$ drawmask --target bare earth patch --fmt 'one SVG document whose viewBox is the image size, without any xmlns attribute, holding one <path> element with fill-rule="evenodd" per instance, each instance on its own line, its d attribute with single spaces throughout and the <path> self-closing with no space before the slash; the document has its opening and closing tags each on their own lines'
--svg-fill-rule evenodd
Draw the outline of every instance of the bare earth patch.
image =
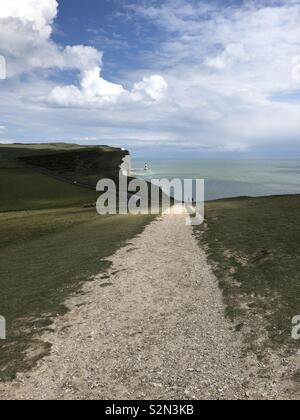
<svg viewBox="0 0 300 420">
<path fill-rule="evenodd" d="M 240 336 L 225 318 L 221 291 L 208 263 L 204 250 L 200 249 L 191 228 L 185 225 L 185 216 L 167 215 L 149 225 L 144 232 L 110 258 L 112 265 L 109 272 L 84 285 L 82 294 L 74 296 L 66 302 L 70 310 L 65 316 L 56 318 L 53 327 L 54 331 L 44 334 L 43 340 L 52 344 L 50 355 L 41 360 L 34 370 L 26 374 L 19 374 L 16 381 L 0 385 L 0 398 L 19 399 L 227 399 L 276 398 L 281 397 L 260 380 L 259 389 L 254 386 L 256 377 L 251 377 L 245 361 L 242 357 Z"/>
</svg>

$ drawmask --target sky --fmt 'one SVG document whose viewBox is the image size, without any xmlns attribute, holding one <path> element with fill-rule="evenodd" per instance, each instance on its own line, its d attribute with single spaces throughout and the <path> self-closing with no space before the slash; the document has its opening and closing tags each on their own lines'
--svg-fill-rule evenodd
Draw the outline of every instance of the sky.
<svg viewBox="0 0 300 420">
<path fill-rule="evenodd" d="M 0 0 L 0 142 L 74 142 L 82 144 L 107 144 L 128 149 L 136 156 L 214 158 L 300 158 L 300 0 L 99 0 Z"/>
</svg>

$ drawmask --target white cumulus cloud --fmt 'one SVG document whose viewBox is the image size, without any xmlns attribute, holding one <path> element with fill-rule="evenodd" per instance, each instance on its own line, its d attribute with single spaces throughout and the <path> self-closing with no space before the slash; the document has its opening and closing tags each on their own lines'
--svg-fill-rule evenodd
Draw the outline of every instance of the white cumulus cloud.
<svg viewBox="0 0 300 420">
<path fill-rule="evenodd" d="M 11 18 L 20 20 L 25 25 L 30 24 L 34 30 L 38 31 L 41 36 L 47 38 L 49 37 L 52 31 L 52 23 L 57 14 L 57 9 L 58 5 L 56 0 L 1 0 L 0 11 L 0 19 L 9 19 Z"/>
<path fill-rule="evenodd" d="M 84 107 L 87 105 L 102 105 L 106 103 L 115 103 L 119 96 L 124 92 L 124 88 L 120 85 L 108 82 L 100 76 L 100 67 L 96 67 L 90 70 L 85 70 L 82 74 L 82 79 L 79 87 L 74 85 L 57 87 L 54 88 L 46 99 L 48 102 L 62 106 L 79 107 Z"/>
<path fill-rule="evenodd" d="M 130 57 L 135 52 L 134 60 L 124 64 L 119 60 L 118 79 L 110 80 L 104 79 L 105 58 L 97 48 L 85 45 L 69 46 L 58 45 L 51 37 L 54 21 L 59 9 L 57 0 L 0 0 L 0 54 L 5 58 L 7 78 L 0 81 L 0 95 L 6 99 L 0 102 L 1 125 L 6 125 L 10 138 L 41 141 L 41 134 L 45 140 L 96 139 L 127 148 L 136 147 L 176 147 L 181 150 L 199 150 L 203 153 L 241 153 L 259 155 L 258 151 L 280 154 L 283 149 L 287 156 L 293 156 L 299 148 L 300 124 L 300 0 L 253 0 L 238 2 L 179 0 L 114 2 L 122 13 L 114 15 L 116 34 L 112 34 L 106 26 L 107 38 L 121 39 L 118 48 L 130 48 L 120 55 Z M 65 70 L 75 70 L 74 79 L 64 83 L 63 78 L 51 76 Z M 143 32 L 146 39 L 134 39 L 134 33 L 140 33 L 141 27 L 152 30 Z M 124 33 L 129 21 L 134 29 L 128 38 Z M 105 48 L 113 48 L 110 42 Z"/>
<path fill-rule="evenodd" d="M 165 97 L 166 92 L 168 88 L 168 85 L 164 78 L 159 75 L 154 75 L 152 76 L 143 78 L 143 81 L 140 82 L 135 84 L 133 92 L 145 92 L 154 99 L 154 100 L 159 101 Z"/>
<path fill-rule="evenodd" d="M 7 77 L 15 77 L 21 74 L 43 69 L 48 70 L 52 69 L 57 70 L 74 69 L 79 71 L 79 82 L 71 85 L 63 85 L 54 87 L 45 95 L 36 95 L 35 99 L 56 105 L 68 107 L 79 107 L 102 106 L 108 103 L 116 103 L 125 93 L 127 101 L 136 101 L 137 97 L 130 92 L 125 90 L 121 85 L 108 81 L 101 77 L 102 67 L 102 52 L 93 47 L 81 45 L 62 47 L 54 43 L 51 39 L 53 23 L 58 11 L 58 0 L 1 0 L 0 7 L 0 53 L 5 57 L 0 62 L 0 77 L 4 75 L 4 59 L 7 63 Z M 153 76 L 144 80 L 145 88 L 140 84 L 138 89 L 157 102 L 161 99 L 163 80 L 162 76 Z M 140 96 L 137 100 L 143 100 L 144 96 Z"/>
</svg>

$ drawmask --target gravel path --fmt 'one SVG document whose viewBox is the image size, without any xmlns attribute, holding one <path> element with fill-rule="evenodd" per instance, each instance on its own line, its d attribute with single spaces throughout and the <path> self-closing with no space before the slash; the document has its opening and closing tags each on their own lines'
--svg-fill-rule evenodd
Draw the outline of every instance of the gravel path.
<svg viewBox="0 0 300 420">
<path fill-rule="evenodd" d="M 232 326 L 225 320 L 222 299 L 216 280 L 207 262 L 205 254 L 199 247 L 192 233 L 192 228 L 185 225 L 185 215 L 175 216 L 167 215 L 149 225 L 142 234 L 111 257 L 112 266 L 107 276 L 100 275 L 92 282 L 86 283 L 83 288 L 84 294 L 71 297 L 67 303 L 70 310 L 67 315 L 56 319 L 54 325 L 55 332 L 44 334 L 43 339 L 53 344 L 50 356 L 44 358 L 32 372 L 20 374 L 14 383 L 0 386 L 0 398 L 35 399 L 232 399 L 247 398 L 243 383 L 245 374 L 239 352 L 238 334 L 232 332 Z"/>
</svg>

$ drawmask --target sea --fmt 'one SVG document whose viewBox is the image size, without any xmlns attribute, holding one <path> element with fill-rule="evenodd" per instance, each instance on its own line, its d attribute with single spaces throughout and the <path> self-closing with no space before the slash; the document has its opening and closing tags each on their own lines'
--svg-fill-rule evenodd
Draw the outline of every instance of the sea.
<svg viewBox="0 0 300 420">
<path fill-rule="evenodd" d="M 251 197 L 276 195 L 295 194 L 300 194 L 300 160 L 192 160 L 165 160 L 155 159 L 146 161 L 142 159 L 133 159 L 132 166 L 138 177 L 144 178 L 148 180 L 165 178 L 170 180 L 175 178 L 184 179 L 205 179 L 205 197 L 206 201 L 224 198 L 247 196 Z M 143 171 L 146 163 L 149 171 Z"/>
</svg>

